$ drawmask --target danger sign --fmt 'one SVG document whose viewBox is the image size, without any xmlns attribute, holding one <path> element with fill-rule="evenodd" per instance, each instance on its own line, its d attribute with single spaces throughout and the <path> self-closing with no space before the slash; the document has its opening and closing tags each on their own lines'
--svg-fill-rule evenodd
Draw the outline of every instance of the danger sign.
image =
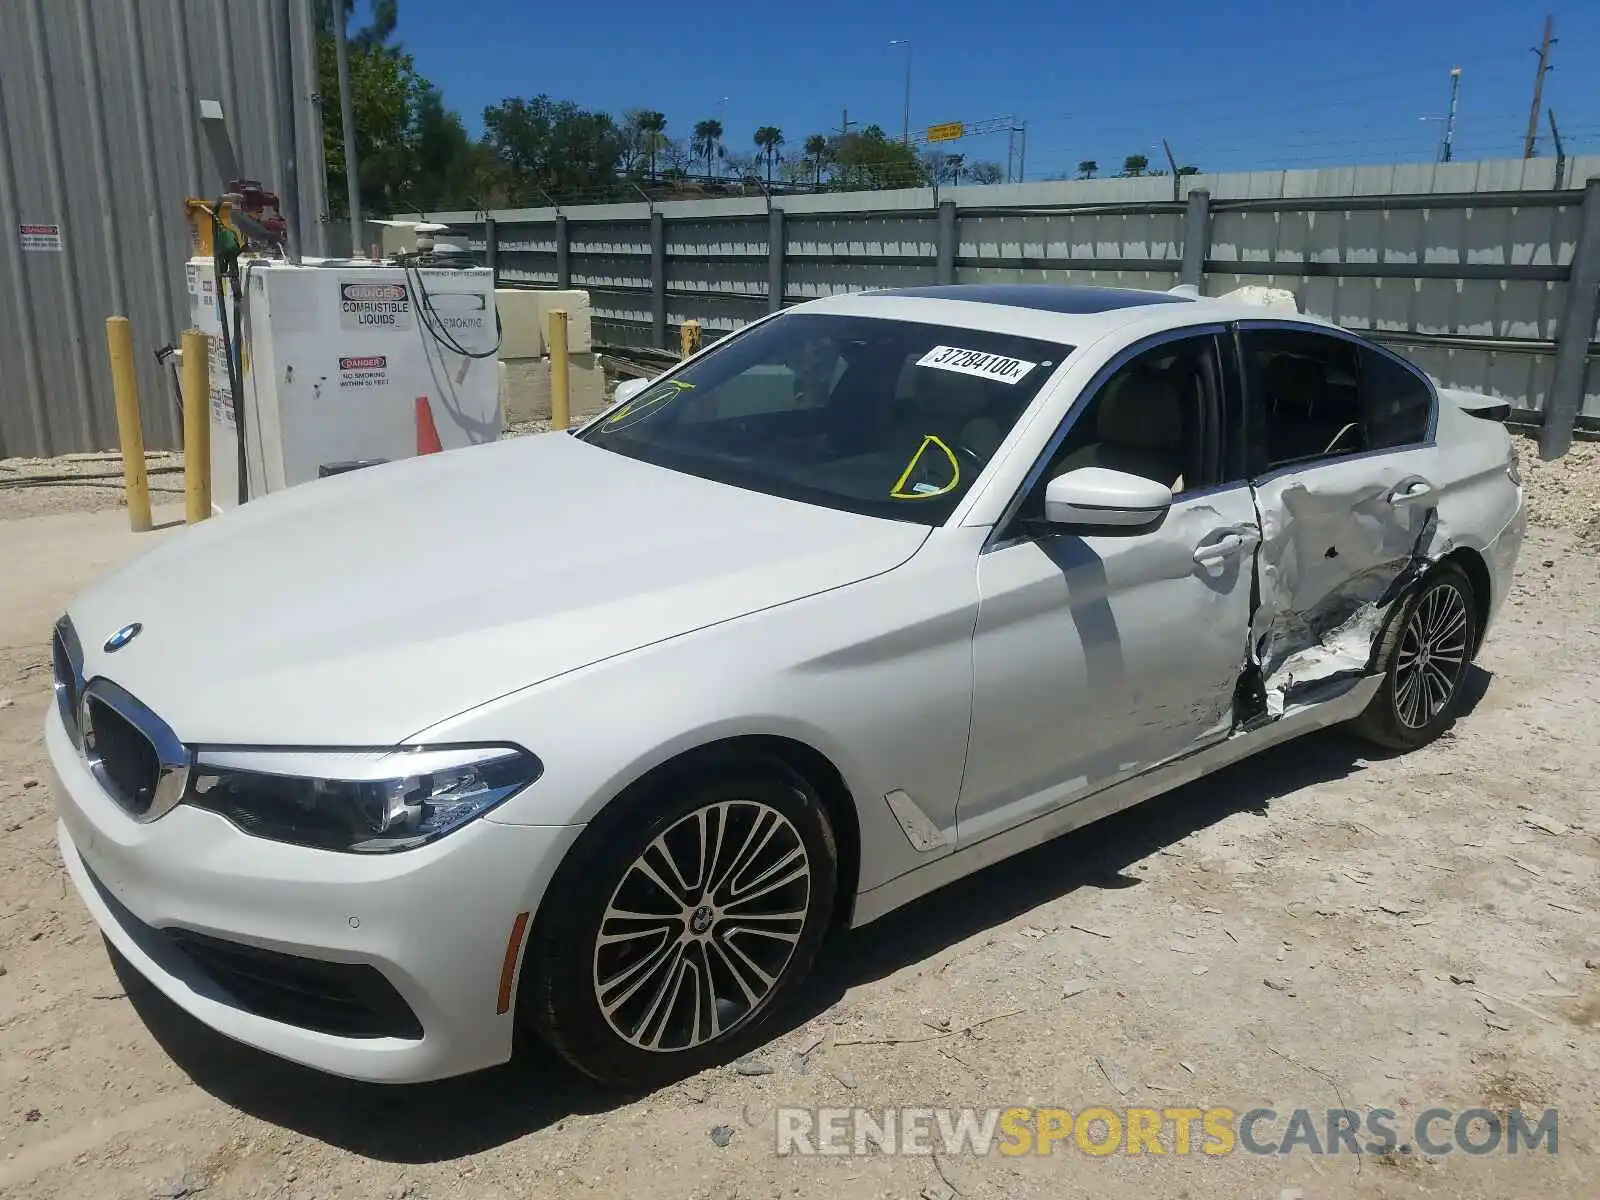
<svg viewBox="0 0 1600 1200">
<path fill-rule="evenodd" d="M 19 224 L 19 231 L 21 250 L 28 251 L 59 252 L 63 250 L 61 229 L 58 224 L 33 224 Z"/>
<path fill-rule="evenodd" d="M 383 355 L 366 355 L 362 356 L 341 356 L 339 360 L 339 387 L 344 388 L 378 387 L 387 384 L 387 357 Z"/>
<path fill-rule="evenodd" d="M 408 290 L 404 284 L 365 281 L 343 280 L 340 283 L 341 327 L 350 330 L 403 330 L 412 328 L 411 302 Z"/>
</svg>

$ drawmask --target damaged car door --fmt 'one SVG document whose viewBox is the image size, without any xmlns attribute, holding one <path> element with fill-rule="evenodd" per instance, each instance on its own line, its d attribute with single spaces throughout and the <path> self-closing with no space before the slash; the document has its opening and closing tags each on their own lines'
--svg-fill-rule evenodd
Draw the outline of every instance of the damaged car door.
<svg viewBox="0 0 1600 1200">
<path fill-rule="evenodd" d="M 958 811 L 960 841 L 978 840 L 1088 795 L 1227 735 L 1248 636 L 1253 551 L 1260 536 L 1241 452 L 1224 452 L 1229 440 L 1243 450 L 1231 408 L 1239 400 L 1224 369 L 1229 343 L 1225 326 L 1165 334 L 1121 351 L 1086 389 L 1026 480 L 978 562 L 980 604 L 973 645 L 974 694 L 968 755 Z M 1171 508 L 1146 527 L 1091 532 L 1045 521 L 1047 485 L 1085 467 L 1095 476 L 1136 476 L 1171 490 Z"/>
<path fill-rule="evenodd" d="M 1331 331 L 1281 322 L 1243 322 L 1236 328 L 1248 407 L 1251 466 L 1263 539 L 1257 555 L 1259 602 L 1251 621 L 1251 655 L 1261 674 L 1263 715 L 1276 716 L 1290 706 L 1326 699 L 1365 673 L 1388 610 L 1421 564 L 1437 523 L 1438 462 L 1433 440 L 1435 394 L 1423 375 L 1387 351 Z"/>
</svg>

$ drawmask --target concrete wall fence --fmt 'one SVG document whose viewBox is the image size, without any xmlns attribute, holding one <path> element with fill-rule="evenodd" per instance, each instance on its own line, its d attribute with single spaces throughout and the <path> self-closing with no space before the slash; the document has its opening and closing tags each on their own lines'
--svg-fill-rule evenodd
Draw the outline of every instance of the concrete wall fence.
<svg viewBox="0 0 1600 1200">
<path fill-rule="evenodd" d="M 189 321 L 184 267 L 191 245 L 183 208 L 185 196 L 216 197 L 226 185 L 199 109 L 204 100 L 218 103 L 241 173 L 283 193 L 283 164 L 291 150 L 299 157 L 301 242 L 309 254 L 326 246 L 327 225 L 310 0 L 0 0 L 0 458 L 105 449 L 117 443 L 104 322 L 112 314 L 131 318 L 148 446 L 175 447 L 179 434 L 168 378 L 156 367 L 154 348 L 175 340 Z M 278 67 L 287 48 L 293 69 L 294 121 L 284 120 Z M 284 6 L 288 6 L 288 38 L 279 37 Z"/>
<path fill-rule="evenodd" d="M 693 317 L 714 337 L 782 306 L 840 292 L 951 282 L 1077 283 L 1163 289 L 1190 282 L 1212 296 L 1250 283 L 1292 290 L 1302 309 L 1395 346 L 1444 383 L 1507 398 L 1520 422 L 1543 423 L 1547 410 L 1580 427 L 1600 429 L 1600 371 L 1594 296 L 1600 280 L 1600 157 L 1221 174 L 1183 178 L 1178 199 L 1170 176 L 879 192 L 425 214 L 469 232 L 504 285 L 589 289 L 596 344 L 676 346 L 676 326 Z"/>
</svg>

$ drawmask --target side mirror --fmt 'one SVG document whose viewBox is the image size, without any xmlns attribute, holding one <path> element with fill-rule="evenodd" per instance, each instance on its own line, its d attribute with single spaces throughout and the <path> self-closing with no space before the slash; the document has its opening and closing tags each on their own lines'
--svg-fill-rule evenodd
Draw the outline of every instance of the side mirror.
<svg viewBox="0 0 1600 1200">
<path fill-rule="evenodd" d="M 1083 467 L 1068 472 L 1051 480 L 1045 490 L 1045 522 L 1055 526 L 1069 526 L 1089 532 L 1128 532 L 1151 525 L 1160 520 L 1171 506 L 1173 498 L 1170 487 L 1136 475 L 1100 467 Z"/>
<path fill-rule="evenodd" d="M 653 381 L 649 379 L 634 378 L 622 381 L 617 386 L 613 395 L 613 401 L 617 404 L 624 403 L 648 388 Z"/>
</svg>

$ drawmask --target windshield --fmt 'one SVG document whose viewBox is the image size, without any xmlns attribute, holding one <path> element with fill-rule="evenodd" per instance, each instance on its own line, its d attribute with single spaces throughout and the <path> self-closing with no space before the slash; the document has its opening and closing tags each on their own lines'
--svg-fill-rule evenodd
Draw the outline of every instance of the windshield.
<svg viewBox="0 0 1600 1200">
<path fill-rule="evenodd" d="M 1072 351 L 1069 346 L 1004 334 L 886 319 L 795 313 L 779 317 L 736 336 L 651 386 L 580 433 L 581 438 L 614 452 L 730 485 L 877 516 L 937 525 L 948 517 L 1056 366 Z"/>
</svg>

